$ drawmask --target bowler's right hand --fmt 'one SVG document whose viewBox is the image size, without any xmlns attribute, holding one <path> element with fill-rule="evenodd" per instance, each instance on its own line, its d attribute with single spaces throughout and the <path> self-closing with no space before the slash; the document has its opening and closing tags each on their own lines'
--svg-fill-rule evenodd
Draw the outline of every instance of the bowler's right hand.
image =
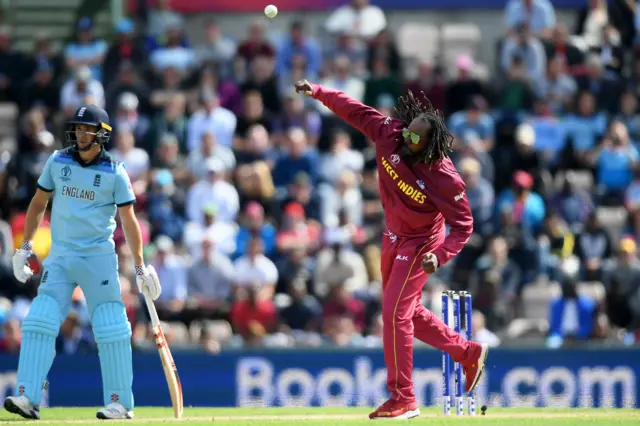
<svg viewBox="0 0 640 426">
<path fill-rule="evenodd" d="M 12 261 L 13 270 L 15 278 L 23 284 L 33 276 L 34 272 L 28 265 L 28 260 L 33 254 L 31 247 L 23 244 L 21 248 L 17 250 L 13 256 Z"/>
<path fill-rule="evenodd" d="M 313 88 L 311 84 L 305 79 L 297 81 L 294 86 L 295 86 L 296 93 L 300 93 L 301 91 L 304 95 L 308 96 L 312 96 L 313 94 Z"/>
</svg>

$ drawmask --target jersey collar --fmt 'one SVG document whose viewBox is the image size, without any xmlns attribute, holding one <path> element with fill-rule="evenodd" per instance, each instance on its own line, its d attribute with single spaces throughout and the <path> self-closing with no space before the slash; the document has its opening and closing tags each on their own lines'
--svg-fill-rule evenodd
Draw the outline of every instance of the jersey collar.
<svg viewBox="0 0 640 426">
<path fill-rule="evenodd" d="M 101 149 L 97 156 L 90 162 L 85 162 L 80 156 L 80 152 L 77 148 L 72 150 L 72 154 L 73 158 L 79 165 L 83 167 L 87 167 L 98 164 L 103 160 L 105 155 L 105 151 L 104 147 L 101 147 Z"/>
</svg>

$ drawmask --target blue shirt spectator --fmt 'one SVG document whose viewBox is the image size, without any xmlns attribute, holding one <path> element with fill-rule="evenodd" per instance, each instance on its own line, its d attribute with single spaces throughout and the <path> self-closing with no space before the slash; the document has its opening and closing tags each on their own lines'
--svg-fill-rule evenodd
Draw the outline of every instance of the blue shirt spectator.
<svg viewBox="0 0 640 426">
<path fill-rule="evenodd" d="M 93 23 L 91 18 L 85 17 L 79 20 L 77 26 L 77 40 L 66 47 L 64 53 L 66 64 L 69 69 L 74 70 L 82 66 L 88 66 L 91 71 L 92 78 L 102 82 L 102 67 L 104 59 L 108 49 L 107 43 L 103 40 L 93 38 Z"/>
<path fill-rule="evenodd" d="M 572 337 L 578 340 L 587 340 L 591 335 L 595 324 L 596 302 L 591 298 L 577 295 L 576 283 L 572 279 L 567 279 L 563 286 L 563 295 L 555 299 L 551 302 L 549 311 L 550 315 L 549 322 L 549 339 L 546 343 L 552 347 L 557 347 L 568 337 Z"/>
<path fill-rule="evenodd" d="M 535 142 L 534 147 L 535 151 L 545 154 L 545 158 L 552 164 L 555 164 L 559 158 L 558 154 L 565 148 L 566 142 L 565 129 L 560 120 L 550 115 L 536 116 L 530 119 L 529 122 L 534 130 L 535 138 Z"/>
<path fill-rule="evenodd" d="M 492 232 L 493 228 L 492 224 L 495 196 L 494 190 L 491 184 L 481 176 L 481 165 L 479 161 L 470 157 L 466 157 L 460 161 L 460 165 L 461 175 L 466 185 L 466 193 L 468 201 L 470 205 L 474 221 L 474 230 L 482 235 L 489 236 Z"/>
<path fill-rule="evenodd" d="M 537 35 L 544 33 L 549 33 L 556 24 L 556 15 L 552 3 L 548 0 L 511 0 L 506 4 L 505 15 L 505 24 L 510 30 L 515 28 L 519 23 L 526 22 L 533 32 Z"/>
<path fill-rule="evenodd" d="M 540 229 L 546 213 L 545 205 L 541 196 L 530 189 L 533 187 L 533 177 L 528 173 L 522 171 L 518 171 L 514 174 L 513 183 L 513 188 L 505 190 L 501 193 L 496 202 L 497 214 L 496 216 L 500 216 L 500 212 L 507 209 L 513 213 L 513 222 L 520 225 L 523 230 L 531 234 L 535 234 Z"/>
<path fill-rule="evenodd" d="M 464 143 L 469 143 L 472 141 L 481 145 L 474 148 L 480 151 L 488 151 L 493 147 L 495 123 L 492 117 L 483 111 L 486 106 L 486 102 L 480 96 L 474 96 L 467 101 L 467 106 L 466 110 L 457 112 L 452 115 L 449 120 L 448 126 L 452 134 L 458 139 Z"/>
<path fill-rule="evenodd" d="M 273 169 L 273 180 L 276 187 L 280 190 L 284 190 L 289 184 L 293 183 L 296 176 L 301 172 L 307 173 L 313 186 L 318 180 L 318 167 L 319 159 L 315 151 L 311 150 L 307 145 L 306 135 L 303 130 L 297 128 L 290 131 L 288 135 L 288 152 L 277 159 Z"/>
<path fill-rule="evenodd" d="M 543 44 L 536 38 L 532 36 L 525 24 L 521 24 L 518 28 L 515 38 L 508 38 L 503 44 L 500 56 L 500 62 L 503 70 L 506 74 L 512 67 L 512 65 L 517 58 L 521 59 L 524 65 L 528 77 L 534 80 L 540 79 L 544 76 L 546 68 L 546 55 Z"/>
<path fill-rule="evenodd" d="M 294 57 L 301 56 L 305 58 L 306 64 L 307 75 L 314 75 L 320 72 L 322 64 L 322 52 L 320 47 L 315 40 L 308 37 L 304 34 L 304 29 L 302 23 L 298 22 L 294 22 L 291 27 L 290 37 L 284 39 L 280 47 L 277 58 L 276 67 L 276 72 L 280 75 L 286 75 L 290 69 Z"/>
<path fill-rule="evenodd" d="M 258 203 L 254 201 L 248 203 L 244 210 L 243 221 L 238 232 L 236 242 L 236 251 L 233 256 L 234 260 L 247 254 L 248 248 L 250 243 L 256 234 L 263 241 L 264 249 L 264 253 L 267 257 L 271 257 L 275 254 L 276 248 L 276 240 L 277 230 L 273 225 L 265 220 L 265 213 L 263 207 Z"/>
<path fill-rule="evenodd" d="M 583 92 L 580 96 L 578 102 L 578 114 L 572 114 L 566 117 L 564 121 L 564 125 L 567 137 L 570 140 L 574 150 L 580 152 L 585 152 L 595 147 L 600 137 L 606 132 L 607 124 L 607 119 L 605 114 L 596 112 L 595 107 L 595 99 L 591 93 Z"/>
<path fill-rule="evenodd" d="M 627 188 L 633 179 L 633 168 L 639 159 L 638 149 L 627 141 L 626 143 L 622 142 L 614 142 L 614 145 L 607 145 L 600 151 L 597 163 L 597 183 L 604 186 L 608 190 L 621 191 Z M 621 143 L 623 145 L 615 145 Z"/>
<path fill-rule="evenodd" d="M 169 67 L 173 68 L 180 71 L 187 71 L 193 68 L 196 64 L 196 56 L 194 52 L 185 41 L 180 27 L 171 27 L 167 30 L 166 37 L 166 41 L 163 45 L 159 45 L 150 55 L 150 62 L 156 71 L 161 71 Z"/>
</svg>

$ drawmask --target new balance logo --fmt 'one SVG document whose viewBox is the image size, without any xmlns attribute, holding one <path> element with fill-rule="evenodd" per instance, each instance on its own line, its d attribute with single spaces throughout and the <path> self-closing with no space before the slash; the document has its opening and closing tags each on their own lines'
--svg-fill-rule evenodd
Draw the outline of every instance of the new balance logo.
<svg viewBox="0 0 640 426">
<path fill-rule="evenodd" d="M 96 174 L 94 178 L 93 185 L 95 187 L 100 187 L 101 181 L 101 176 L 100 174 Z"/>
<path fill-rule="evenodd" d="M 396 260 L 400 260 L 407 261 L 409 260 L 407 256 L 398 255 L 396 258 Z"/>
<path fill-rule="evenodd" d="M 47 281 L 48 277 L 48 270 L 46 270 L 43 274 L 42 276 L 41 283 L 45 283 Z"/>
<path fill-rule="evenodd" d="M 105 286 L 109 284 L 109 281 L 107 280 L 103 280 L 101 283 L 102 286 Z"/>
</svg>

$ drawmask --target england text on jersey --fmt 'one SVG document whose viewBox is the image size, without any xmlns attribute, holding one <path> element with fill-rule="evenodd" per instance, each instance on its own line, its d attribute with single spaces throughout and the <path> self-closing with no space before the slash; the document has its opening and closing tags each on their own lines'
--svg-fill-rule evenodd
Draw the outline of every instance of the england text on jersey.
<svg viewBox="0 0 640 426">
<path fill-rule="evenodd" d="M 62 190 L 62 195 L 84 200 L 89 200 L 93 201 L 95 198 L 95 191 L 82 189 L 74 187 L 63 185 Z"/>
</svg>

